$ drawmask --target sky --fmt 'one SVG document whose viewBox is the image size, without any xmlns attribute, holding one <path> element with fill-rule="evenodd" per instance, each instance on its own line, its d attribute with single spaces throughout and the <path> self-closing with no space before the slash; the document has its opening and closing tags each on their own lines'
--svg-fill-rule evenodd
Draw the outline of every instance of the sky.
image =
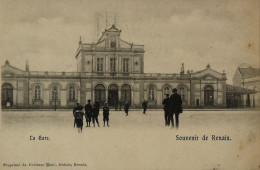
<svg viewBox="0 0 260 170">
<path fill-rule="evenodd" d="M 144 69 L 145 73 L 179 73 L 181 68 L 181 63 L 185 64 L 185 71 L 190 70 L 196 71 L 204 69 L 207 64 L 211 64 L 211 68 L 221 73 L 225 70 L 228 79 L 227 82 L 231 84 L 236 68 L 242 63 L 247 63 L 254 67 L 259 67 L 259 1 L 255 0 L 250 0 L 246 1 L 240 0 L 126 0 L 122 1 L 118 0 L 93 1 L 85 0 L 22 0 L 18 1 L 0 0 L 0 57 L 2 66 L 7 59 L 12 66 L 24 70 L 26 61 L 28 58 L 31 71 L 63 71 L 72 72 L 76 71 L 76 61 L 75 56 L 78 46 L 79 38 L 81 35 L 83 43 L 91 43 L 96 41 L 106 27 L 105 16 L 106 11 L 108 15 L 109 28 L 114 21 L 114 12 L 117 16 L 116 23 L 116 27 L 121 30 L 121 39 L 125 40 L 131 43 L 144 45 L 145 50 L 144 61 L 145 62 Z M 100 13 L 99 22 L 99 29 L 97 29 L 97 13 Z"/>
</svg>

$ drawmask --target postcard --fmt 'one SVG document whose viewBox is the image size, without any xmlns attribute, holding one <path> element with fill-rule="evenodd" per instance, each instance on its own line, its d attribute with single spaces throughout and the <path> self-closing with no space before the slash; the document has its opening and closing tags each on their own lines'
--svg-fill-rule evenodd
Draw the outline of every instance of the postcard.
<svg viewBox="0 0 260 170">
<path fill-rule="evenodd" d="M 0 152 L 0 169 L 7 170 L 150 170 L 260 170 L 260 57 L 259 4 L 257 0 L 244 1 L 240 0 L 213 1 L 197 0 L 124 0 L 106 0 L 102 1 L 80 0 L 26 0 L 16 1 L 0 0 L 1 111 Z"/>
</svg>

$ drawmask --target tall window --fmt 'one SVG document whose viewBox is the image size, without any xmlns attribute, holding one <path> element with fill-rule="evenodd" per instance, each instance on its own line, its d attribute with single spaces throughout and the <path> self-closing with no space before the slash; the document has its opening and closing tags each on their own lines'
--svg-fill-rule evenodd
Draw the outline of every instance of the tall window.
<svg viewBox="0 0 260 170">
<path fill-rule="evenodd" d="M 70 87 L 69 85 L 69 98 L 70 102 L 71 100 L 75 100 L 76 98 L 76 93 L 75 88 L 72 84 Z"/>
<path fill-rule="evenodd" d="M 125 84 L 121 87 L 121 99 L 124 104 L 127 100 L 128 104 L 131 104 L 131 87 L 129 85 Z"/>
<path fill-rule="evenodd" d="M 57 85 L 53 85 L 52 90 L 52 100 L 55 100 L 56 99 L 57 101 L 58 97 L 58 89 Z"/>
<path fill-rule="evenodd" d="M 103 58 L 97 58 L 97 71 L 98 71 L 102 72 L 103 70 Z"/>
<path fill-rule="evenodd" d="M 180 90 L 180 93 L 182 100 L 185 100 L 185 91 L 184 87 L 182 87 L 178 90 Z"/>
<path fill-rule="evenodd" d="M 151 100 L 155 100 L 155 87 L 154 86 L 150 86 L 149 88 L 148 99 Z"/>
<path fill-rule="evenodd" d="M 128 71 L 129 73 L 129 59 L 123 59 L 123 72 L 127 73 Z"/>
<path fill-rule="evenodd" d="M 185 86 L 181 86 L 180 88 L 179 86 L 178 92 L 181 97 L 182 101 L 184 106 L 187 105 L 188 99 L 188 92 L 186 87 Z"/>
<path fill-rule="evenodd" d="M 164 98 L 166 94 L 170 94 L 170 89 L 172 89 L 168 86 L 164 87 L 163 92 L 164 96 Z"/>
<path fill-rule="evenodd" d="M 111 58 L 110 61 L 110 70 L 111 72 L 115 72 L 116 70 L 116 59 L 115 58 Z"/>
<path fill-rule="evenodd" d="M 35 88 L 35 100 L 37 100 L 41 99 L 41 87 L 38 85 L 36 85 Z"/>
<path fill-rule="evenodd" d="M 104 105 L 106 98 L 105 88 L 104 85 L 100 84 L 98 84 L 95 88 L 95 100 L 100 102 L 101 105 Z"/>
</svg>

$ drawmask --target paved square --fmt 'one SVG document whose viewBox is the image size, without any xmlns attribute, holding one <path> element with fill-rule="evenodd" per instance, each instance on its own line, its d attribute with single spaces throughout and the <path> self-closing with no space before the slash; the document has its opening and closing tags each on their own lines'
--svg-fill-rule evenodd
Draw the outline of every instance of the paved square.
<svg viewBox="0 0 260 170">
<path fill-rule="evenodd" d="M 73 128 L 73 121 L 72 111 L 2 111 L 1 150 L 1 155 L 5 155 L 1 163 L 1 169 L 63 169 L 67 170 L 82 169 L 98 169 L 102 170 L 107 169 L 151 169 L 204 170 L 213 169 L 217 170 L 228 169 L 244 170 L 251 169 L 259 169 L 260 161 L 260 113 L 255 111 L 186 111 L 180 115 L 180 128 L 177 130 L 164 126 L 163 110 L 152 111 L 148 110 L 146 115 L 142 115 L 142 111 L 130 111 L 128 116 L 126 117 L 123 111 L 110 111 L 110 127 L 103 127 L 102 116 L 102 111 L 99 119 L 101 127 L 96 127 L 86 128 L 85 120 L 82 134 L 77 132 L 77 128 Z M 26 163 L 28 167 L 20 167 L 12 168 L 4 167 L 3 163 Z M 57 165 L 62 164 L 72 164 L 73 167 L 67 166 L 54 166 L 46 167 L 46 163 Z M 177 140 L 175 135 L 178 135 L 178 139 L 187 139 L 186 137 L 198 137 L 198 140 Z M 38 166 L 28 166 L 29 163 L 45 164 L 44 167 Z M 88 166 L 73 166 L 74 163 L 85 164 Z M 208 140 L 202 140 L 203 135 L 208 136 Z M 43 139 L 51 139 L 49 140 L 38 140 L 39 135 Z M 225 140 L 228 136 L 231 140 Z M 34 136 L 36 140 L 29 140 L 33 138 Z"/>
</svg>

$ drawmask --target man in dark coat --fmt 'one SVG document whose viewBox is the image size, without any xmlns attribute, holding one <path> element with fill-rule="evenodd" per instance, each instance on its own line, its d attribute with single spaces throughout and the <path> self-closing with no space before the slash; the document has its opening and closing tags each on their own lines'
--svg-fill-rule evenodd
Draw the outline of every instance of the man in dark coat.
<svg viewBox="0 0 260 170">
<path fill-rule="evenodd" d="M 124 108 L 126 115 L 127 116 L 128 116 L 129 106 L 128 102 L 126 100 L 125 106 L 124 104 Z"/>
<path fill-rule="evenodd" d="M 175 87 L 172 91 L 173 93 L 170 98 L 171 102 L 171 108 L 170 119 L 172 123 L 172 127 L 174 127 L 173 113 L 175 115 L 176 127 L 177 129 L 179 125 L 179 113 L 183 112 L 182 111 L 182 100 L 180 95 L 178 93 L 177 95 L 177 90 Z"/>
<path fill-rule="evenodd" d="M 82 110 L 83 110 L 83 106 L 78 104 L 77 102 L 77 107 L 74 108 L 73 113 L 75 119 L 74 120 L 74 128 L 76 123 L 77 129 L 78 127 L 78 132 L 82 132 L 83 120 L 83 116 L 84 114 Z"/>
<path fill-rule="evenodd" d="M 78 102 L 75 107 L 73 109 L 74 123 L 74 128 L 76 124 L 76 112 L 78 108 L 79 104 Z"/>
<path fill-rule="evenodd" d="M 107 122 L 107 126 L 109 127 L 109 108 L 107 104 L 106 102 L 103 108 L 103 114 L 104 128 L 105 126 L 105 122 Z"/>
<path fill-rule="evenodd" d="M 147 107 L 147 101 L 144 100 L 142 104 L 143 110 L 143 114 L 145 114 Z"/>
<path fill-rule="evenodd" d="M 93 118 L 92 116 L 93 121 L 93 125 L 95 128 L 95 123 L 96 121 L 99 128 L 99 123 L 98 119 L 99 111 L 98 105 L 96 102 L 93 106 L 92 112 L 93 114 Z"/>
<path fill-rule="evenodd" d="M 169 126 L 170 124 L 170 119 L 171 105 L 171 101 L 169 95 L 170 94 L 166 94 L 166 98 L 164 99 L 162 103 L 164 106 L 164 114 L 165 122 L 165 126 Z"/>
<path fill-rule="evenodd" d="M 85 105 L 85 109 L 86 119 L 87 126 L 85 127 L 90 127 L 91 120 L 92 116 L 92 105 L 90 103 L 91 100 L 88 100 L 88 104 Z"/>
</svg>

